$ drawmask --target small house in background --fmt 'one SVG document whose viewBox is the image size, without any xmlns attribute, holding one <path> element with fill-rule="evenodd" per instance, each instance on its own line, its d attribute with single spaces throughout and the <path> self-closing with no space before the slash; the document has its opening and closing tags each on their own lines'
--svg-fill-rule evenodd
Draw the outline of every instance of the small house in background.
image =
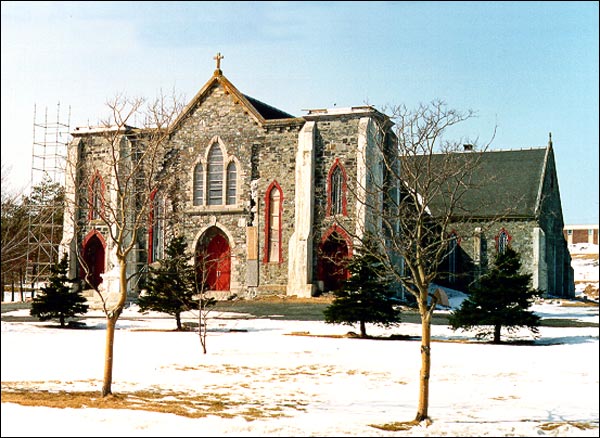
<svg viewBox="0 0 600 438">
<path fill-rule="evenodd" d="M 563 233 L 566 240 L 569 245 L 575 244 L 586 243 L 591 244 L 598 245 L 598 224 L 593 225 L 565 225 Z"/>
</svg>

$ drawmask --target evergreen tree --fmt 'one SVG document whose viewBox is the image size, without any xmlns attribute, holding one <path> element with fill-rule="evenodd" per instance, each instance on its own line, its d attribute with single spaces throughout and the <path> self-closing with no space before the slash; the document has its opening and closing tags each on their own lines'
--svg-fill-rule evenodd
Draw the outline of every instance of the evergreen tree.
<svg viewBox="0 0 600 438">
<path fill-rule="evenodd" d="M 30 314 L 38 318 L 42 321 L 58 318 L 60 322 L 61 327 L 64 327 L 66 318 L 71 318 L 78 314 L 85 314 L 88 310 L 88 306 L 85 298 L 77 291 L 72 290 L 67 274 L 68 270 L 68 260 L 65 254 L 58 264 L 51 268 L 50 273 L 49 282 L 47 286 L 41 288 L 41 293 L 33 299 Z"/>
<path fill-rule="evenodd" d="M 507 248 L 505 252 L 497 256 L 493 268 L 485 275 L 481 277 L 479 285 L 471 290 L 469 297 L 463 302 L 460 308 L 451 313 L 449 320 L 452 329 L 477 330 L 476 338 L 481 339 L 493 334 L 493 343 L 501 343 L 501 327 L 507 328 L 509 333 L 516 331 L 519 327 L 526 327 L 537 336 L 541 318 L 528 310 L 535 298 L 541 295 L 540 291 L 535 290 L 530 287 L 532 274 L 519 274 L 521 265 L 520 256 L 514 249 Z"/>
<path fill-rule="evenodd" d="M 155 268 L 151 267 L 146 286 L 147 292 L 139 297 L 138 304 L 142 312 L 153 311 L 166 313 L 175 316 L 178 331 L 182 329 L 181 318 L 181 313 L 196 307 L 193 299 L 195 292 L 195 269 L 189 262 L 191 257 L 186 250 L 185 238 L 181 236 L 172 239 L 166 249 L 166 257 L 159 262 L 159 267 Z"/>
<path fill-rule="evenodd" d="M 400 323 L 400 311 L 394 307 L 391 298 L 392 293 L 388 290 L 383 264 L 376 256 L 374 251 L 363 251 L 359 250 L 348 262 L 349 279 L 345 280 L 340 289 L 334 291 L 335 300 L 324 310 L 325 322 L 332 324 L 341 324 L 352 325 L 358 322 L 360 326 L 360 337 L 366 337 L 366 322 L 386 327 Z M 369 245 L 371 241 L 367 240 L 364 244 Z"/>
</svg>

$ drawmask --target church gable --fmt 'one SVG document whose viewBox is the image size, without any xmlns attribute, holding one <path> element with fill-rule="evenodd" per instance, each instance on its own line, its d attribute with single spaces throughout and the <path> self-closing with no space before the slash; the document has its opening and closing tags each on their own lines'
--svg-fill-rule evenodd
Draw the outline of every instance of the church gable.
<svg viewBox="0 0 600 438">
<path fill-rule="evenodd" d="M 562 212 L 562 207 L 559 187 L 555 160 L 552 147 L 548 147 L 544 167 L 543 178 L 540 187 L 540 193 L 538 197 L 538 205 L 536 209 L 536 214 L 542 219 L 544 229 L 552 229 L 561 234 L 564 225 L 562 215 L 555 212 Z"/>
<path fill-rule="evenodd" d="M 232 103 L 239 106 L 241 112 L 256 124 L 262 127 L 269 125 L 278 125 L 282 123 L 296 125 L 304 119 L 295 117 L 274 107 L 249 96 L 242 94 L 222 73 L 220 69 L 217 69 L 209 80 L 184 108 L 182 112 L 172 125 L 170 130 L 174 131 L 180 128 L 184 121 L 188 119 L 197 111 L 199 107 L 205 105 L 210 96 L 216 93 L 222 98 L 214 108 L 216 114 L 222 117 L 226 112 L 226 107 Z"/>
</svg>

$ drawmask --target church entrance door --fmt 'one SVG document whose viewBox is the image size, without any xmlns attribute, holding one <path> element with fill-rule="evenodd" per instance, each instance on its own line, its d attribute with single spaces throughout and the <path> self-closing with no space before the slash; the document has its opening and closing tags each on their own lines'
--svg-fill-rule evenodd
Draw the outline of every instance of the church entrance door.
<svg viewBox="0 0 600 438">
<path fill-rule="evenodd" d="M 208 290 L 221 291 L 225 291 L 230 289 L 231 253 L 230 247 L 226 237 L 218 228 L 213 227 L 205 235 L 197 252 L 196 261 L 197 270 L 204 282 L 205 286 Z"/>
<path fill-rule="evenodd" d="M 83 259 L 85 266 L 82 266 L 81 271 L 81 277 L 86 279 L 86 267 L 89 274 L 87 278 L 92 287 L 97 288 L 102 282 L 101 274 L 103 274 L 105 270 L 105 248 L 104 244 L 98 236 L 97 234 L 93 234 L 83 241 Z"/>
<path fill-rule="evenodd" d="M 337 232 L 332 232 L 320 246 L 320 253 L 317 271 L 319 280 L 323 282 L 324 291 L 330 291 L 338 289 L 342 284 L 342 282 L 348 278 L 348 271 L 346 265 L 346 261 L 349 255 L 348 246 L 346 242 Z"/>
</svg>

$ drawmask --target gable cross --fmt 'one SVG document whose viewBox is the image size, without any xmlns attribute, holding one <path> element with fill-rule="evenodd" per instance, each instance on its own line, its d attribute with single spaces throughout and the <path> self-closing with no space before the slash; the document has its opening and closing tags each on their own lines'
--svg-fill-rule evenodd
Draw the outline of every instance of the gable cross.
<svg viewBox="0 0 600 438">
<path fill-rule="evenodd" d="M 220 61 L 225 57 L 221 55 L 219 51 L 216 56 L 212 58 L 216 60 L 216 69 L 219 70 L 220 70 Z"/>
</svg>

